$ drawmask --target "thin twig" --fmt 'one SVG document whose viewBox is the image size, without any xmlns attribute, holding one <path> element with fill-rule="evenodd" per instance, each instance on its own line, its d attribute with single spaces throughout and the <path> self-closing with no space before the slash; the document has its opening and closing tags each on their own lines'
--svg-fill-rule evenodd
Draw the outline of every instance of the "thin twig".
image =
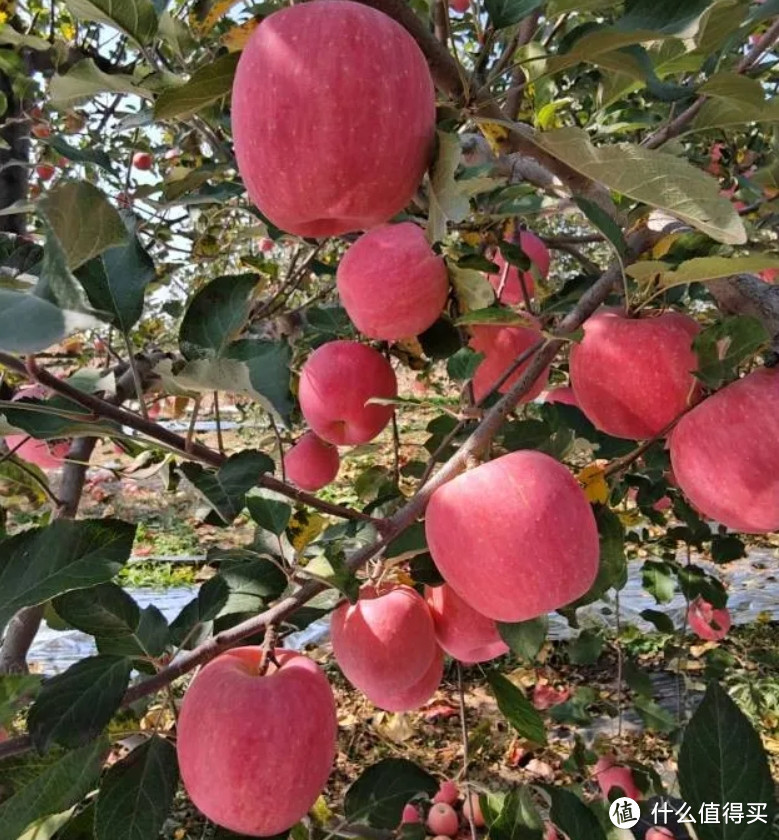
<svg viewBox="0 0 779 840">
<path fill-rule="evenodd" d="M 213 404 L 215 416 L 217 439 L 217 447 L 220 454 L 224 456 L 225 454 L 225 449 L 222 430 L 218 391 L 213 391 Z"/>
<path fill-rule="evenodd" d="M 148 411 L 145 403 L 142 384 L 129 334 L 123 331 L 123 336 L 128 358 L 128 362 L 130 366 L 137 399 L 139 404 L 141 414 L 143 418 L 148 420 Z"/>
<path fill-rule="evenodd" d="M 468 821 L 471 835 L 471 840 L 477 840 L 476 829 L 473 817 L 473 807 L 472 794 L 468 785 L 469 759 L 469 743 L 464 692 L 464 687 L 461 661 L 457 660 L 456 663 L 458 687 L 458 692 L 461 732 L 461 737 L 463 748 L 463 780 L 466 786 L 466 793 L 469 803 Z"/>
</svg>

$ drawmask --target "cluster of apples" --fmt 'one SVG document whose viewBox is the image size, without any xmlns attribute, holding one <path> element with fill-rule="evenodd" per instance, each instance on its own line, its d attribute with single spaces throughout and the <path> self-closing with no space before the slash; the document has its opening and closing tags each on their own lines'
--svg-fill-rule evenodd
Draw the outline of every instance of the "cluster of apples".
<svg viewBox="0 0 779 840">
<path fill-rule="evenodd" d="M 485 820 L 481 808 L 478 794 L 470 789 L 466 791 L 461 802 L 461 794 L 458 784 L 452 780 L 445 780 L 441 784 L 428 807 L 410 802 L 402 809 L 401 828 L 405 825 L 424 824 L 429 834 L 441 840 L 458 836 L 462 828 L 471 822 L 478 828 L 485 827 Z"/>
</svg>

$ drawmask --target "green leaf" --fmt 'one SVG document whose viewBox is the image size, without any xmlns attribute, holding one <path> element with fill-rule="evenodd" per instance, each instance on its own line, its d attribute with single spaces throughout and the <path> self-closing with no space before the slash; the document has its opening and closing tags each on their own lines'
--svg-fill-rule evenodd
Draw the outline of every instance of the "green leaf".
<svg viewBox="0 0 779 840">
<path fill-rule="evenodd" d="M 719 194 L 719 185 L 716 180 L 684 160 L 663 152 L 625 143 L 593 146 L 585 130 L 569 127 L 534 135 L 533 142 L 590 179 L 638 202 L 667 211 L 718 241 L 728 244 L 745 244 L 746 232 L 742 221 L 731 203 Z"/>
<path fill-rule="evenodd" d="M 567 646 L 567 650 L 569 661 L 575 665 L 591 665 L 597 662 L 604 648 L 604 639 L 600 633 L 589 629 L 586 629 L 581 631 L 577 637 L 569 642 Z"/>
<path fill-rule="evenodd" d="M 477 353 L 468 347 L 463 347 L 448 359 L 447 364 L 447 375 L 455 381 L 466 381 L 472 378 L 479 365 L 484 358 L 483 354 Z"/>
<path fill-rule="evenodd" d="M 179 343 L 182 354 L 189 360 L 224 355 L 230 343 L 234 340 L 245 325 L 249 316 L 255 290 L 261 279 L 257 274 L 243 274 L 217 277 L 200 290 L 192 299 L 183 318 L 179 334 Z"/>
<path fill-rule="evenodd" d="M 458 318 L 455 323 L 459 326 L 464 325 L 481 324 L 516 325 L 530 327 L 534 326 L 534 321 L 528 315 L 498 306 L 489 306 L 484 308 L 472 311 Z"/>
<path fill-rule="evenodd" d="M 101 191 L 87 181 L 62 183 L 45 194 L 38 206 L 63 248 L 68 267 L 73 270 L 112 247 L 125 245 L 127 238 L 127 232 L 118 211 L 110 204 Z"/>
<path fill-rule="evenodd" d="M 626 267 L 626 274 L 643 283 L 652 282 L 663 288 L 667 288 L 697 282 L 706 282 L 717 279 L 734 276 L 739 274 L 756 273 L 768 268 L 779 268 L 779 259 L 768 254 L 756 254 L 747 256 L 734 256 L 722 257 L 718 256 L 696 257 L 685 261 L 677 266 L 661 261 L 646 261 Z"/>
<path fill-rule="evenodd" d="M 290 367 L 292 355 L 289 345 L 285 342 L 269 342 L 246 339 L 232 343 L 227 349 L 227 357 L 243 362 L 248 370 L 251 392 L 255 394 L 262 404 L 273 409 L 286 423 L 293 407 L 290 395 Z"/>
<path fill-rule="evenodd" d="M 279 597 L 287 586 L 288 581 L 282 570 L 271 560 L 253 555 L 251 559 L 237 560 L 222 562 L 217 579 L 224 583 L 227 593 L 227 598 L 216 617 L 239 613 L 257 614 L 268 604 Z M 209 553 L 209 562 L 219 554 Z M 235 555 L 231 551 L 227 556 Z"/>
<path fill-rule="evenodd" d="M 479 798 L 485 820 L 489 830 L 488 835 L 491 840 L 541 840 L 543 833 L 543 823 L 534 804 L 530 790 L 522 785 L 506 793 L 490 793 Z"/>
<path fill-rule="evenodd" d="M 511 26 L 519 22 L 542 5 L 545 0 L 486 0 L 485 6 L 493 27 L 497 30 Z"/>
<path fill-rule="evenodd" d="M 81 330 L 99 326 L 99 321 L 94 317 L 82 312 L 64 310 L 50 302 L 34 295 L 0 288 L 0 350 L 7 352 L 28 354 L 41 351 L 56 343 L 69 334 Z"/>
<path fill-rule="evenodd" d="M 4 626 L 13 614 L 20 608 L 41 603 L 69 590 L 84 588 L 110 580 L 122 567 L 129 558 L 137 526 L 114 519 L 106 518 L 101 520 L 57 520 L 45 527 L 25 531 L 3 542 L 0 554 L 0 627 Z"/>
<path fill-rule="evenodd" d="M 5 840 L 15 840 L 30 824 L 44 816 L 64 811 L 79 802 L 91 790 L 98 780 L 104 757 L 108 750 L 108 742 L 102 738 L 75 751 L 67 752 L 54 762 L 36 757 L 23 760 L 26 776 L 23 782 L 16 775 L 13 795 L 0 805 L 0 839 Z M 12 770 L 13 761 L 3 763 L 3 770 Z M 41 768 L 39 772 L 35 772 L 36 762 Z"/>
<path fill-rule="evenodd" d="M 576 197 L 575 200 L 578 207 L 589 221 L 605 236 L 621 259 L 625 260 L 628 255 L 628 247 L 621 228 L 599 205 L 582 197 Z"/>
<path fill-rule="evenodd" d="M 694 373 L 708 388 L 716 389 L 738 378 L 739 366 L 750 359 L 770 342 L 771 337 L 763 322 L 754 317 L 746 315 L 735 315 L 705 329 L 694 338 L 693 348 L 698 357 L 698 370 Z"/>
<path fill-rule="evenodd" d="M 659 632 L 668 634 L 672 634 L 675 630 L 673 622 L 667 614 L 656 610 L 648 609 L 641 611 L 640 616 L 654 625 Z"/>
<path fill-rule="evenodd" d="M 397 561 L 407 560 L 417 555 L 427 552 L 428 548 L 424 525 L 420 522 L 415 522 L 399 536 L 390 542 L 384 550 L 384 558 Z"/>
<path fill-rule="evenodd" d="M 126 635 L 108 636 L 96 636 L 96 644 L 99 653 L 131 657 L 150 658 L 160 657 L 165 650 L 169 640 L 170 629 L 166 619 L 162 612 L 155 605 L 149 605 L 140 611 L 140 617 L 137 629 L 132 633 Z"/>
<path fill-rule="evenodd" d="M 95 164 L 111 174 L 116 175 L 113 163 L 108 155 L 104 151 L 88 146 L 84 148 L 76 147 L 70 144 L 62 137 L 58 135 L 53 135 L 45 141 L 52 150 L 70 160 L 78 163 Z"/>
<path fill-rule="evenodd" d="M 311 577 L 341 592 L 353 603 L 357 600 L 360 583 L 355 574 L 347 565 L 342 551 L 329 549 L 329 547 L 309 560 L 305 568 L 301 570 L 301 574 Z"/>
<path fill-rule="evenodd" d="M 65 4 L 76 18 L 107 24 L 124 33 L 142 46 L 148 46 L 157 34 L 158 24 L 158 15 L 151 0 L 65 0 Z"/>
<path fill-rule="evenodd" d="M 201 492 L 215 512 L 206 520 L 209 524 L 220 525 L 230 525 L 245 507 L 245 495 L 257 485 L 260 475 L 264 473 L 272 472 L 274 468 L 273 462 L 267 455 L 258 451 L 244 450 L 228 458 L 217 471 L 210 470 L 197 463 L 185 463 L 181 465 L 181 470 L 190 482 Z"/>
<path fill-rule="evenodd" d="M 713 537 L 711 547 L 712 560 L 716 563 L 725 563 L 746 557 L 747 555 L 745 544 L 740 538 L 733 534 L 722 535 L 718 534 Z"/>
<path fill-rule="evenodd" d="M 533 662 L 545 642 L 548 631 L 548 615 L 543 615 L 536 618 L 521 622 L 513 623 L 498 622 L 497 626 L 500 636 L 513 652 L 521 658 Z"/>
<path fill-rule="evenodd" d="M 68 258 L 64 248 L 45 218 L 42 225 L 46 233 L 46 238 L 38 281 L 35 288 L 35 294 L 67 310 L 89 312 L 86 297 L 82 288 L 68 265 Z"/>
<path fill-rule="evenodd" d="M 166 739 L 153 735 L 121 761 L 112 765 L 103 778 L 97 800 L 95 819 L 95 840 L 157 840 L 169 813 L 178 784 L 179 774 L 175 748 Z"/>
<path fill-rule="evenodd" d="M 695 565 L 686 565 L 677 569 L 677 575 L 681 589 L 686 598 L 691 601 L 700 596 L 718 609 L 725 608 L 727 604 L 727 594 L 722 581 Z"/>
<path fill-rule="evenodd" d="M 24 674 L 6 674 L 0 676 L 0 727 L 7 727 L 17 714 L 21 706 L 29 702 L 38 692 L 41 680 L 40 675 Z"/>
<path fill-rule="evenodd" d="M 272 497 L 265 492 L 247 495 L 246 502 L 250 515 L 259 526 L 278 536 L 282 534 L 289 523 L 292 513 L 292 507 L 280 498 Z"/>
<path fill-rule="evenodd" d="M 120 246 L 109 248 L 100 256 L 94 258 L 81 267 L 77 274 L 77 278 L 83 287 L 94 309 L 110 314 L 110 324 L 126 334 L 140 319 L 143 312 L 145 289 L 156 277 L 155 263 L 141 243 L 137 233 L 138 221 L 132 213 L 123 213 L 122 217 L 127 228 L 126 242 Z"/>
<path fill-rule="evenodd" d="M 668 734 L 672 732 L 677 728 L 677 723 L 673 715 L 663 708 L 655 701 L 648 697 L 642 696 L 637 696 L 634 700 L 634 705 L 640 716 L 647 730 Z"/>
<path fill-rule="evenodd" d="M 154 109 L 155 119 L 160 120 L 188 117 L 205 107 L 224 98 L 230 94 L 237 64 L 240 57 L 239 51 L 223 55 L 198 69 L 187 82 L 180 86 L 165 90 L 156 101 Z"/>
<path fill-rule="evenodd" d="M 56 74 L 51 80 L 49 87 L 50 98 L 53 106 L 62 110 L 75 106 L 84 100 L 92 98 L 102 93 L 115 93 L 136 95 L 150 100 L 152 96 L 150 91 L 135 83 L 134 77 L 126 74 L 110 74 L 102 72 L 91 57 L 80 61 L 64 75 Z"/>
<path fill-rule="evenodd" d="M 107 725 L 120 704 L 129 682 L 131 671 L 130 659 L 114 656 L 98 655 L 80 660 L 65 671 L 45 681 L 29 713 L 28 726 L 34 745 L 41 752 L 45 752 L 54 741 L 65 747 L 77 747 L 95 738 Z"/>
<path fill-rule="evenodd" d="M 17 840 L 52 840 L 55 836 L 60 837 L 57 833 L 71 821 L 75 807 L 59 813 L 43 817 L 33 822 Z"/>
<path fill-rule="evenodd" d="M 461 309 L 468 311 L 483 309 L 491 306 L 495 300 L 495 291 L 482 272 L 469 269 L 460 268 L 452 262 L 447 262 L 451 281 Z"/>
<path fill-rule="evenodd" d="M 547 741 L 543 718 L 540 714 L 527 699 L 521 690 L 498 672 L 492 671 L 487 676 L 490 687 L 496 699 L 500 711 L 516 731 L 523 737 L 540 745 L 545 745 Z"/>
<path fill-rule="evenodd" d="M 424 770 L 410 761 L 400 758 L 387 758 L 368 768 L 347 790 L 344 801 L 345 817 L 351 822 L 366 822 L 375 828 L 395 830 L 400 822 L 403 808 L 413 796 L 426 793 L 431 797 L 437 792 L 439 785 L 438 781 Z"/>
<path fill-rule="evenodd" d="M 654 597 L 658 604 L 669 603 L 673 597 L 675 585 L 672 568 L 668 563 L 661 561 L 646 561 L 642 568 L 642 585 L 645 590 Z"/>
<path fill-rule="evenodd" d="M 606 840 L 606 836 L 601 827 L 595 814 L 572 792 L 559 787 L 544 785 L 543 788 L 551 799 L 550 819 L 553 824 L 571 838 L 587 838 L 587 840 Z"/>
<path fill-rule="evenodd" d="M 745 814 L 749 803 L 765 803 L 766 824 L 758 822 L 736 824 L 724 821 L 714 824 L 697 823 L 695 830 L 700 840 L 762 840 L 771 836 L 771 826 L 776 809 L 774 788 L 766 756 L 759 736 L 746 717 L 718 684 L 712 682 L 685 730 L 678 758 L 679 782 L 683 798 L 695 815 L 704 803 L 744 803 Z"/>
</svg>

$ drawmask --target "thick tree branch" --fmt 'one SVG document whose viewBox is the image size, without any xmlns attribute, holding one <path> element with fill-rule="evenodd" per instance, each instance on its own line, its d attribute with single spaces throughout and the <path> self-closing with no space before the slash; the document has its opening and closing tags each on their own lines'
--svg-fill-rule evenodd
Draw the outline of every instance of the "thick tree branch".
<svg viewBox="0 0 779 840">
<path fill-rule="evenodd" d="M 185 438 L 155 423 L 92 394 L 86 393 L 59 379 L 43 369 L 36 368 L 32 371 L 20 360 L 6 353 L 0 353 L 0 364 L 32 379 L 78 404 L 92 412 L 96 423 L 101 418 L 109 419 L 140 432 L 152 439 L 164 444 L 190 460 L 196 460 L 218 469 L 227 459 L 219 452 L 196 442 L 188 444 Z M 383 522 L 355 509 L 326 502 L 313 495 L 300 490 L 268 474 L 262 474 L 257 477 L 257 485 L 275 491 L 292 499 L 334 516 L 371 522 L 381 529 Z"/>
</svg>

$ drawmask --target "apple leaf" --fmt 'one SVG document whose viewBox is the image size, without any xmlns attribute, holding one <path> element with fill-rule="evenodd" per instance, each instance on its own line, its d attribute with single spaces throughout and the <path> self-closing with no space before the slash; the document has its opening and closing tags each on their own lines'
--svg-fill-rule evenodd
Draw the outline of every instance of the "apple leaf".
<svg viewBox="0 0 779 840">
<path fill-rule="evenodd" d="M 106 24 L 119 30 L 142 46 L 149 45 L 157 33 L 158 25 L 157 12 L 151 0 L 65 0 L 65 4 L 76 18 Z"/>
<path fill-rule="evenodd" d="M 246 505 L 253 520 L 261 527 L 277 536 L 281 535 L 289 523 L 292 513 L 292 508 L 284 498 L 278 495 L 270 495 L 270 491 L 256 491 L 246 496 Z"/>
<path fill-rule="evenodd" d="M 107 725 L 120 704 L 129 682 L 131 671 L 131 661 L 126 657 L 98 655 L 80 660 L 62 673 L 44 681 L 37 698 L 30 710 L 28 718 L 28 727 L 34 744 L 40 752 L 45 752 L 54 741 L 65 747 L 77 747 L 96 737 Z"/>
<path fill-rule="evenodd" d="M 493 287 L 480 271 L 460 268 L 455 264 L 448 262 L 450 277 L 457 298 L 462 310 L 469 311 L 484 309 L 492 306 L 495 300 L 495 293 Z"/>
<path fill-rule="evenodd" d="M 698 368 L 695 374 L 708 388 L 717 389 L 738 378 L 738 369 L 740 365 L 750 359 L 771 341 L 771 337 L 765 325 L 757 318 L 745 315 L 736 315 L 728 318 L 703 330 L 693 341 L 693 347 L 698 357 Z"/>
<path fill-rule="evenodd" d="M 219 551 L 208 553 L 209 564 L 222 558 L 235 558 L 221 560 L 216 580 L 223 582 L 227 597 L 215 617 L 221 617 L 238 613 L 255 614 L 281 595 L 288 583 L 286 576 L 276 563 L 251 551 L 240 550 L 223 552 Z"/>
<path fill-rule="evenodd" d="M 484 358 L 484 354 L 477 353 L 468 347 L 463 347 L 450 357 L 447 361 L 447 375 L 452 379 L 456 381 L 465 381 L 472 378 L 476 370 Z"/>
<path fill-rule="evenodd" d="M 590 179 L 636 201 L 668 212 L 718 241 L 728 244 L 743 244 L 746 240 L 746 232 L 742 221 L 730 201 L 720 195 L 718 181 L 682 159 L 663 152 L 625 143 L 594 146 L 583 129 L 569 127 L 533 135 L 533 142 Z"/>
<path fill-rule="evenodd" d="M 6 674 L 0 676 L 0 727 L 7 727 L 18 713 L 21 707 L 30 701 L 38 692 L 41 680 L 40 675 L 26 674 Z"/>
<path fill-rule="evenodd" d="M 530 790 L 523 786 L 518 786 L 508 792 L 492 793 L 480 796 L 479 802 L 488 828 L 490 840 L 543 840 L 543 823 L 534 804 Z"/>
<path fill-rule="evenodd" d="M 543 4 L 545 0 L 486 0 L 485 7 L 494 28 L 498 30 L 514 25 L 529 15 Z"/>
<path fill-rule="evenodd" d="M 182 85 L 165 90 L 156 101 L 154 109 L 155 119 L 161 120 L 187 117 L 229 95 L 231 91 L 236 68 L 240 55 L 239 51 L 225 54 L 195 71 L 191 78 Z"/>
<path fill-rule="evenodd" d="M 533 619 L 515 623 L 497 622 L 498 632 L 503 640 L 516 655 L 523 659 L 532 662 L 540 651 L 546 639 L 548 631 L 548 615 L 543 615 Z"/>
<path fill-rule="evenodd" d="M 100 323 L 94 316 L 81 312 L 64 310 L 49 301 L 31 294 L 0 288 L 0 350 L 7 352 L 27 354 L 41 351 L 56 343 L 69 334 L 84 329 L 98 327 Z"/>
<path fill-rule="evenodd" d="M 101 738 L 76 750 L 64 753 L 56 752 L 42 757 L 32 754 L 3 762 L 0 771 L 0 783 L 5 790 L 7 779 L 10 783 L 11 796 L 0 804 L 0 835 L 5 840 L 18 837 L 34 822 L 45 816 L 63 811 L 78 803 L 96 785 L 109 744 L 106 739 Z"/>
<path fill-rule="evenodd" d="M 125 245 L 127 241 L 127 231 L 120 215 L 99 189 L 86 181 L 62 183 L 46 193 L 39 203 L 39 209 L 62 247 L 68 268 L 75 270 L 92 258 L 112 247 Z"/>
<path fill-rule="evenodd" d="M 544 784 L 543 789 L 551 799 L 550 820 L 554 826 L 558 828 L 571 838 L 586 838 L 590 840 L 606 840 L 606 835 L 601 827 L 595 814 L 573 793 L 563 788 Z"/>
<path fill-rule="evenodd" d="M 63 110 L 74 106 L 87 99 L 103 93 L 130 94 L 151 100 L 152 96 L 150 91 L 136 84 L 133 76 L 119 73 L 113 74 L 105 73 L 99 69 L 92 58 L 87 58 L 80 61 L 65 74 L 55 74 L 51 80 L 49 90 L 52 105 Z"/>
<path fill-rule="evenodd" d="M 368 768 L 347 790 L 344 801 L 344 810 L 346 818 L 352 822 L 366 822 L 375 828 L 395 830 L 400 822 L 403 808 L 412 797 L 427 793 L 431 797 L 437 792 L 439 785 L 438 781 L 424 770 L 410 761 L 400 758 L 387 758 Z"/>
<path fill-rule="evenodd" d="M 686 261 L 675 267 L 663 261 L 645 261 L 631 265 L 626 268 L 626 273 L 641 283 L 653 283 L 663 288 L 667 288 L 697 282 L 705 283 L 712 280 L 748 273 L 755 273 L 770 268 L 779 269 L 779 258 L 766 254 L 754 254 L 749 256 L 725 257 L 712 256 L 708 257 L 697 257 Z"/>
<path fill-rule="evenodd" d="M 137 526 L 116 519 L 106 518 L 101 520 L 56 520 L 47 526 L 27 530 L 0 543 L 0 627 L 4 626 L 13 614 L 22 607 L 38 604 L 69 590 L 83 588 L 109 580 L 120 570 L 129 557 Z"/>
<path fill-rule="evenodd" d="M 639 614 L 642 618 L 654 625 L 659 632 L 669 634 L 673 633 L 675 629 L 673 622 L 667 614 L 653 609 L 645 609 Z"/>
<path fill-rule="evenodd" d="M 182 464 L 181 469 L 185 476 L 201 493 L 212 507 L 214 512 L 206 518 L 207 524 L 223 526 L 230 525 L 245 507 L 245 495 L 256 486 L 261 474 L 272 472 L 274 468 L 273 461 L 265 454 L 258 451 L 244 450 L 228 458 L 218 470 L 211 470 L 192 462 Z"/>
<path fill-rule="evenodd" d="M 727 820 L 714 823 L 699 822 L 695 827 L 699 840 L 763 840 L 771 835 L 771 827 L 776 809 L 775 792 L 767 759 L 759 736 L 749 721 L 723 689 L 713 681 L 685 730 L 678 758 L 679 780 L 682 796 L 695 815 L 704 803 L 743 803 L 745 818 L 740 825 Z M 761 804 L 766 822 L 748 822 L 749 803 Z"/>
<path fill-rule="evenodd" d="M 217 277 L 197 292 L 191 300 L 184 316 L 179 332 L 179 343 L 182 354 L 187 360 L 223 356 L 229 344 L 236 338 L 248 319 L 255 291 L 260 281 L 259 274 L 243 274 Z"/>
<path fill-rule="evenodd" d="M 545 745 L 547 741 L 543 718 L 526 697 L 523 692 L 500 673 L 493 671 L 488 674 L 487 678 L 498 705 L 500 711 L 520 736 L 540 745 Z"/>
<path fill-rule="evenodd" d="M 139 840 L 143 838 L 158 838 L 168 814 L 178 785 L 179 772 L 175 749 L 171 742 L 157 735 L 153 735 L 121 761 L 112 765 L 103 778 L 97 800 L 94 827 L 96 840 Z"/>
</svg>

